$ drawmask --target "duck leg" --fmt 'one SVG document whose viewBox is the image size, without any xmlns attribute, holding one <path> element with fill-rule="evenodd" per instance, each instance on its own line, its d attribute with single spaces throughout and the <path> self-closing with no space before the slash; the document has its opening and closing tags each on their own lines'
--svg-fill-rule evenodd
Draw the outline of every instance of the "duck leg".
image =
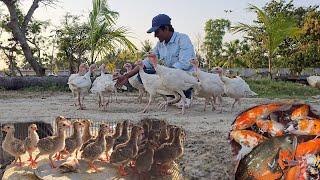
<svg viewBox="0 0 320 180">
<path fill-rule="evenodd" d="M 98 96 L 98 103 L 99 109 L 102 105 L 101 100 L 101 97 L 99 93 Z"/>
<path fill-rule="evenodd" d="M 56 168 L 57 167 L 55 163 L 54 162 L 53 158 L 51 157 L 54 155 L 49 155 L 49 157 L 50 163 L 52 168 Z"/>
<path fill-rule="evenodd" d="M 79 95 L 77 95 L 78 99 L 79 107 L 80 105 L 79 109 L 82 110 L 83 110 L 83 108 L 81 102 L 81 98 L 79 90 L 77 94 Z"/>
<path fill-rule="evenodd" d="M 211 101 L 212 111 L 216 110 L 215 106 L 213 105 L 216 104 L 215 100 L 216 98 L 215 97 L 211 97 L 210 99 Z"/>
<path fill-rule="evenodd" d="M 29 156 L 29 159 L 26 161 L 32 161 L 33 160 L 32 157 L 32 153 L 30 152 L 28 152 Z"/>
<path fill-rule="evenodd" d="M 35 159 L 31 161 L 29 167 L 34 168 L 36 168 L 37 164 L 37 161 L 36 160 L 40 157 L 40 153 L 36 155 Z"/>
<path fill-rule="evenodd" d="M 186 103 L 185 105 L 186 101 L 186 96 L 185 96 L 183 91 L 181 90 L 179 91 L 178 92 L 181 97 L 182 104 L 182 108 L 181 113 L 183 116 L 185 113 L 185 109 Z"/>
<path fill-rule="evenodd" d="M 21 159 L 20 155 L 19 157 L 16 157 L 14 163 L 15 167 L 16 166 L 22 167 L 23 164 L 21 160 Z M 18 161 L 19 159 L 19 163 Z"/>
<path fill-rule="evenodd" d="M 149 108 L 150 105 L 152 101 L 153 97 L 150 93 L 148 104 L 147 102 L 147 104 L 142 112 L 142 113 L 146 113 L 148 108 Z"/>
<path fill-rule="evenodd" d="M 100 172 L 102 171 L 98 169 L 97 166 L 94 165 L 92 161 L 88 161 L 88 166 L 89 164 L 90 169 L 92 169 L 96 172 Z"/>
<path fill-rule="evenodd" d="M 110 151 L 108 150 L 106 150 L 105 154 L 106 152 L 106 158 L 104 158 L 108 161 L 106 162 L 110 162 L 110 156 L 108 152 Z"/>
</svg>

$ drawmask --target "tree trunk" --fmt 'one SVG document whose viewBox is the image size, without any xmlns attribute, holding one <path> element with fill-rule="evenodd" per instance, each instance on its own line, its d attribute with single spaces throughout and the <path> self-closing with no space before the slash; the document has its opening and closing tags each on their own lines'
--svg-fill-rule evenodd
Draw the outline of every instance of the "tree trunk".
<svg viewBox="0 0 320 180">
<path fill-rule="evenodd" d="M 34 58 L 30 47 L 27 42 L 25 31 L 25 27 L 20 27 L 19 25 L 18 18 L 16 10 L 15 3 L 16 1 L 7 0 L 3 0 L 9 11 L 10 15 L 10 21 L 7 26 L 12 30 L 12 33 L 15 39 L 19 42 L 24 53 L 26 59 L 28 63 L 29 63 L 36 73 L 37 76 L 44 76 L 45 74 L 45 68 L 42 67 Z M 29 22 L 30 21 L 25 21 L 27 26 L 27 22 Z M 28 14 L 29 16 L 29 11 Z"/>
<path fill-rule="evenodd" d="M 23 88 L 32 87 L 36 86 L 39 87 L 59 86 L 63 86 L 67 87 L 68 77 L 69 76 L 49 76 L 39 77 L 29 76 L 26 76 L 22 77 L 0 77 L 0 88 L 3 88 L 7 90 L 15 90 Z"/>
</svg>

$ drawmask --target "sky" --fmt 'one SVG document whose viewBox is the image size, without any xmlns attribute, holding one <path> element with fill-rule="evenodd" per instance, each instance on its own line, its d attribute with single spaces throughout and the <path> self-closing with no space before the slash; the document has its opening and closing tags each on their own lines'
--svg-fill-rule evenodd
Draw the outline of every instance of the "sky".
<svg viewBox="0 0 320 180">
<path fill-rule="evenodd" d="M 198 37 L 203 38 L 204 36 L 204 25 L 207 20 L 212 19 L 225 18 L 230 20 L 232 25 L 240 22 L 245 23 L 251 23 L 256 17 L 254 13 L 247 10 L 248 4 L 253 4 L 259 7 L 264 6 L 269 0 L 156 0 L 108 0 L 108 4 L 111 10 L 119 12 L 120 16 L 117 22 L 117 26 L 124 26 L 129 28 L 131 39 L 139 48 L 144 40 L 148 39 L 155 45 L 157 40 L 153 34 L 147 34 L 146 32 L 151 26 L 151 21 L 153 17 L 161 13 L 167 14 L 172 18 L 171 22 L 176 31 L 187 34 L 196 47 Z M 90 10 L 92 9 L 92 0 L 61 0 L 53 7 L 46 7 L 42 5 L 35 11 L 34 16 L 35 17 L 40 20 L 50 20 L 52 24 L 59 25 L 62 18 L 67 12 L 69 12 L 74 15 L 83 15 L 83 20 L 86 21 Z M 293 2 L 295 6 L 299 6 L 320 5 L 319 0 L 294 0 Z M 227 33 L 223 41 L 229 41 L 237 38 L 241 38 L 241 34 L 235 34 Z M 20 0 L 25 10 L 26 10 L 30 7 L 32 0 Z M 2 3 L 0 3 L 0 9 L 6 9 Z M 230 10 L 233 12 L 227 13 L 223 10 Z"/>
</svg>

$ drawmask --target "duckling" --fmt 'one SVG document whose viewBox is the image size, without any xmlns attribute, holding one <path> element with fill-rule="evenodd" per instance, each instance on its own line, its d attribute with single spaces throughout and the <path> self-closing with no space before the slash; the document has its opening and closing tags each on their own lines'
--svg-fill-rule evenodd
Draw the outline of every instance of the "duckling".
<svg viewBox="0 0 320 180">
<path fill-rule="evenodd" d="M 172 143 L 172 142 L 174 138 L 174 134 L 176 126 L 172 125 L 170 125 L 168 126 L 169 132 L 169 136 L 165 141 L 164 143 Z"/>
<path fill-rule="evenodd" d="M 73 122 L 73 135 L 67 138 L 66 137 L 65 144 L 65 149 L 71 156 L 75 151 L 76 153 L 76 157 L 77 159 L 78 152 L 83 143 L 82 140 L 81 132 L 81 128 L 84 127 L 84 124 L 77 120 Z"/>
<path fill-rule="evenodd" d="M 127 142 L 129 139 L 128 129 L 129 125 L 129 121 L 127 120 L 126 119 L 123 123 L 121 136 L 119 138 L 118 137 L 114 143 L 113 148 L 114 150 L 116 146 L 123 143 Z"/>
<path fill-rule="evenodd" d="M 58 116 L 57 118 L 56 116 L 55 122 L 57 129 L 59 124 L 59 123 L 64 122 L 62 121 L 69 123 L 70 125 L 70 121 L 66 118 L 63 116 Z M 55 135 L 57 135 L 57 131 L 58 132 L 57 130 Z"/>
<path fill-rule="evenodd" d="M 29 157 L 28 161 L 33 161 L 32 154 L 37 148 L 37 144 L 39 140 L 39 137 L 37 132 L 35 132 L 39 129 L 37 129 L 37 125 L 36 124 L 32 124 L 28 126 L 28 137 L 26 137 L 25 141 L 24 141 L 26 149 L 29 155 Z"/>
<path fill-rule="evenodd" d="M 15 138 L 14 135 L 15 129 L 13 125 L 11 124 L 6 124 L 8 125 L 4 125 L 4 126 L 1 130 L 7 133 L 6 134 L 4 141 L 2 143 L 2 149 L 7 152 L 11 155 L 15 157 L 15 159 L 14 164 L 18 166 L 22 166 L 23 164 L 20 156 L 24 154 L 26 152 L 26 148 L 24 142 L 20 140 Z M 17 164 L 17 162 L 19 159 L 19 164 Z"/>
<path fill-rule="evenodd" d="M 169 137 L 167 129 L 167 123 L 162 123 L 164 122 L 160 123 L 160 136 L 159 140 L 160 144 L 161 144 L 165 143 L 168 138 L 169 140 Z"/>
<path fill-rule="evenodd" d="M 163 120 L 155 119 L 157 120 L 153 120 L 151 124 L 151 129 L 160 131 L 160 129 L 162 126 L 166 126 L 167 124 L 168 123 L 164 120 Z"/>
<path fill-rule="evenodd" d="M 81 121 L 84 125 L 84 128 L 82 138 L 82 142 L 84 143 L 88 141 L 90 139 L 94 137 L 91 133 L 90 131 L 90 127 L 92 124 L 92 123 L 89 119 L 85 119 Z"/>
<path fill-rule="evenodd" d="M 120 137 L 121 133 L 122 123 L 117 123 L 116 127 L 115 132 L 112 136 L 107 136 L 106 139 L 106 160 L 109 161 L 110 161 L 110 155 L 109 155 L 111 152 L 116 139 Z"/>
<path fill-rule="evenodd" d="M 150 124 L 146 123 L 144 123 L 142 124 L 143 130 L 143 134 L 142 141 L 143 141 L 148 138 L 150 129 Z"/>
<path fill-rule="evenodd" d="M 52 168 L 56 168 L 56 166 L 52 158 L 55 153 L 62 151 L 65 147 L 66 130 L 72 126 L 66 121 L 60 121 L 62 122 L 58 123 L 58 132 L 56 136 L 51 136 L 40 139 L 37 145 L 40 152 L 37 154 L 36 158 L 32 161 L 30 165 L 31 167 L 35 167 L 37 164 L 37 159 L 42 155 L 49 155 L 49 157 L 50 163 Z"/>
<path fill-rule="evenodd" d="M 147 138 L 148 139 L 146 139 L 140 143 L 138 147 L 139 147 L 139 151 L 138 154 L 143 153 L 141 152 L 145 151 L 146 145 L 147 142 L 152 141 L 154 145 L 155 144 L 159 146 L 160 142 L 159 143 L 160 133 L 161 132 L 157 131 L 151 129 L 149 132 L 149 134 Z"/>
<path fill-rule="evenodd" d="M 84 148 L 82 153 L 81 156 L 84 160 L 88 162 L 89 167 L 93 169 L 97 172 L 100 171 L 93 163 L 93 161 L 97 160 L 103 153 L 106 149 L 106 141 L 105 137 L 106 135 L 109 131 L 109 126 L 106 124 L 102 123 L 99 130 L 98 135 L 95 141 L 88 145 Z"/>
<path fill-rule="evenodd" d="M 154 160 L 156 163 L 161 165 L 160 168 L 161 172 L 167 173 L 167 168 L 165 168 L 176 159 L 182 156 L 184 150 L 183 147 L 181 138 L 183 137 L 182 129 L 178 127 L 175 130 L 175 135 L 172 143 L 169 143 L 163 144 L 155 151 L 154 156 Z"/>
<path fill-rule="evenodd" d="M 58 116 L 57 118 L 56 116 L 55 123 L 57 128 L 58 128 L 58 124 L 64 121 L 65 122 L 69 123 L 70 125 L 71 123 L 68 119 L 63 116 Z M 54 157 L 56 160 L 60 160 L 61 159 L 61 155 L 60 152 L 57 152 L 54 156 Z M 54 135 L 57 136 L 58 131 L 56 131 Z M 66 153 L 64 149 L 63 153 L 64 152 Z"/>
<path fill-rule="evenodd" d="M 137 169 L 139 175 L 143 173 L 145 173 L 149 171 L 150 170 L 153 163 L 153 158 L 155 149 L 159 146 L 158 145 L 152 141 L 147 141 L 145 147 L 145 151 L 139 154 L 136 159 L 136 165 L 135 163 L 136 171 Z"/>
<path fill-rule="evenodd" d="M 118 166 L 119 166 L 118 169 L 120 175 L 122 176 L 126 176 L 127 174 L 125 171 L 124 166 L 130 162 L 133 158 L 135 158 L 138 153 L 138 144 L 137 146 L 138 137 L 141 133 L 142 131 L 142 127 L 138 126 L 134 126 L 132 129 L 131 134 L 129 141 L 126 142 L 122 144 L 117 145 L 111 155 L 110 159 L 110 163 L 115 165 Z"/>
<path fill-rule="evenodd" d="M 92 143 L 96 141 L 97 137 L 96 136 L 92 136 L 88 127 L 87 128 L 85 124 L 85 128 L 83 133 L 83 137 L 82 139 L 87 141 L 83 141 L 83 143 L 80 149 L 80 151 L 83 151 L 85 147 Z M 89 124 L 88 121 L 92 122 L 89 120 L 84 120 L 86 121 L 82 121 L 84 122 L 88 124 Z M 86 140 L 86 139 L 90 137 L 90 139 Z"/>
<path fill-rule="evenodd" d="M 77 159 L 78 158 L 74 158 L 71 160 L 69 160 L 61 164 L 58 168 L 60 173 L 67 173 L 74 172 L 78 173 L 80 172 L 79 167 L 80 169 L 80 165 Z"/>
</svg>

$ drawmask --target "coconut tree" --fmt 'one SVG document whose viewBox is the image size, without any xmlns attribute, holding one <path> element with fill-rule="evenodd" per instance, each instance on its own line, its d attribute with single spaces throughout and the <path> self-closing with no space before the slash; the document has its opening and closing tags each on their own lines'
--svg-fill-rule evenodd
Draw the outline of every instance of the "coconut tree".
<svg viewBox="0 0 320 180">
<path fill-rule="evenodd" d="M 297 25 L 296 21 L 294 17 L 288 16 L 280 12 L 272 16 L 268 14 L 261 9 L 256 6 L 249 4 L 249 10 L 254 11 L 257 15 L 258 20 L 255 25 L 251 25 L 242 23 L 240 23 L 230 29 L 235 32 L 246 32 L 248 36 L 256 40 L 260 41 L 262 46 L 268 54 L 268 58 L 269 72 L 271 79 L 272 77 L 271 71 L 272 67 L 272 60 L 276 52 L 279 45 L 287 38 L 293 38 L 301 33 L 301 29 Z"/>
<path fill-rule="evenodd" d="M 102 53 L 106 54 L 119 48 L 123 47 L 127 48 L 131 50 L 135 50 L 136 48 L 134 44 L 125 36 L 129 33 L 127 27 L 115 27 L 116 21 L 120 13 L 110 10 L 106 0 L 93 0 L 93 8 L 89 15 L 89 31 L 88 38 L 82 42 L 89 45 L 91 51 L 90 54 L 91 63 L 96 62 L 97 58 L 102 55 Z"/>
</svg>

